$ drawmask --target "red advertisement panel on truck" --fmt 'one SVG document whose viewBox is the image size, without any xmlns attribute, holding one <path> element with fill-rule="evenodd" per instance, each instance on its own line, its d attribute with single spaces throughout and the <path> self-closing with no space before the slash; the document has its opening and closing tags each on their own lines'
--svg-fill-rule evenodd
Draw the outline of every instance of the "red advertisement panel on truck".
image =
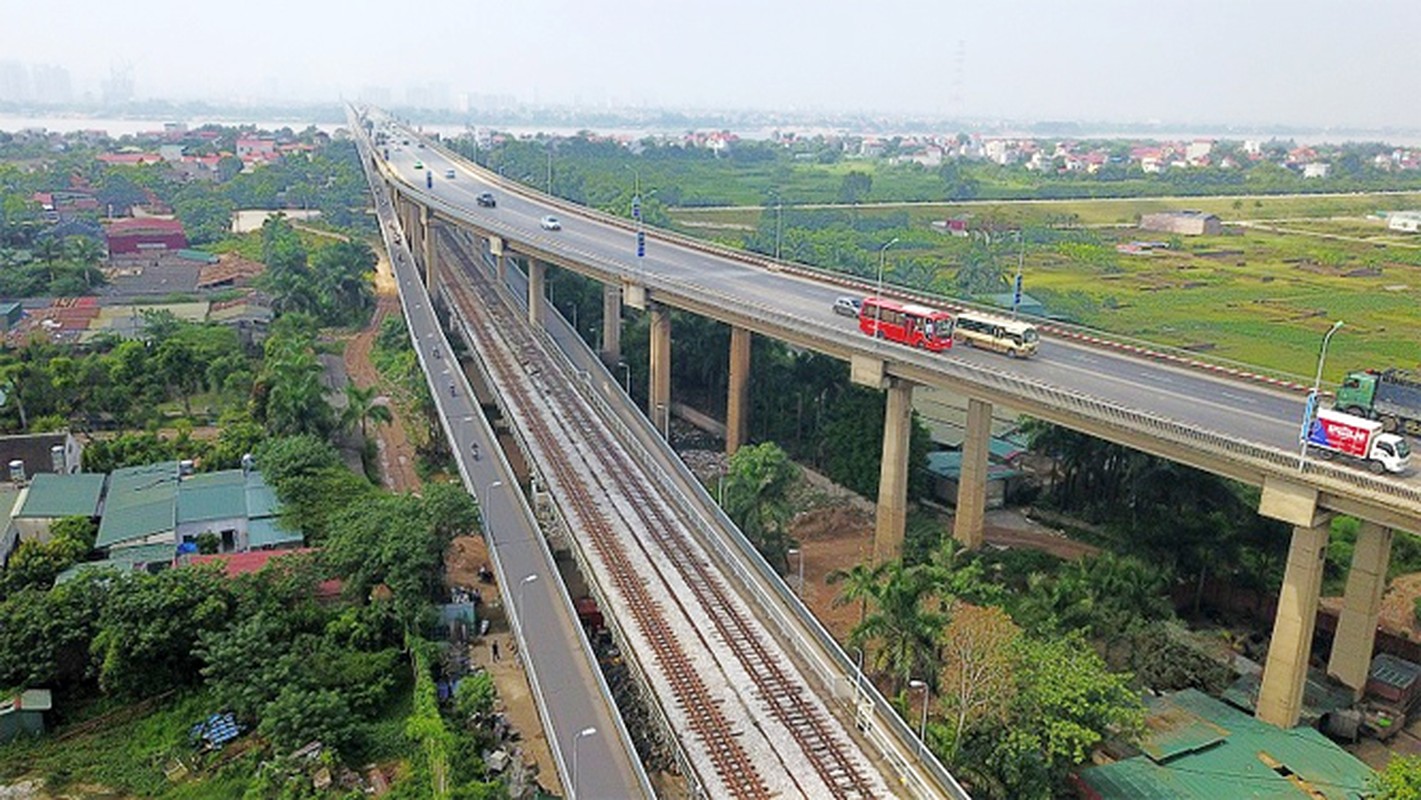
<svg viewBox="0 0 1421 800">
<path fill-rule="evenodd" d="M 1381 424 L 1325 410 L 1321 410 L 1312 424 L 1309 434 L 1309 443 L 1314 445 L 1359 458 L 1368 458 L 1371 437 L 1380 431 Z"/>
</svg>

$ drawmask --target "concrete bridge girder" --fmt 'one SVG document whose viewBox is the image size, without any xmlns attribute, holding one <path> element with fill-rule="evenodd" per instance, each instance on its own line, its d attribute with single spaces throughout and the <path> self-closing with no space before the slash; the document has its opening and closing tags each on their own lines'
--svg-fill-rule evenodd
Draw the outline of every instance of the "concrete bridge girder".
<svg viewBox="0 0 1421 800">
<path fill-rule="evenodd" d="M 515 248 L 540 264 L 552 263 L 605 283 L 604 310 L 620 285 L 620 301 L 652 313 L 651 395 L 648 412 L 658 429 L 665 430 L 670 407 L 669 367 L 670 341 L 668 305 L 725 322 L 748 341 L 750 333 L 758 333 L 849 361 L 854 382 L 888 390 L 883 466 L 875 540 L 875 560 L 894 557 L 901 548 L 906 492 L 907 431 L 913 384 L 938 386 L 969 397 L 969 427 L 955 536 L 970 545 L 981 532 L 975 509 L 978 462 L 984 491 L 986 434 L 979 435 L 972 424 L 973 416 L 990 418 L 990 404 L 999 404 L 1041 419 L 1262 488 L 1259 513 L 1294 525 L 1287 570 L 1258 707 L 1259 718 L 1287 727 L 1296 722 L 1313 630 L 1330 517 L 1341 512 L 1364 520 L 1348 581 L 1346 602 L 1328 671 L 1359 692 L 1375 635 L 1376 611 L 1395 529 L 1421 534 L 1421 518 L 1401 499 L 1369 496 L 1328 476 L 1289 476 L 1276 465 L 1237 457 L 1111 422 L 1109 415 L 1095 416 L 965 378 L 956 378 L 894 357 L 866 356 L 859 347 L 836 343 L 756 315 L 753 309 L 724 308 L 711 301 L 669 288 L 657 288 L 654 303 L 649 289 L 628 272 L 582 263 L 531 245 L 517 244 Z M 489 237 L 502 278 L 507 243 L 484 230 L 478 233 Z M 429 269 L 427 226 L 406 225 L 406 230 L 419 235 Z M 428 207 L 406 200 L 401 209 L 420 207 L 419 222 L 427 222 Z M 733 450 L 729 429 L 726 449 Z M 604 331 L 604 345 L 614 338 Z M 453 219 L 452 224 L 478 228 Z"/>
</svg>

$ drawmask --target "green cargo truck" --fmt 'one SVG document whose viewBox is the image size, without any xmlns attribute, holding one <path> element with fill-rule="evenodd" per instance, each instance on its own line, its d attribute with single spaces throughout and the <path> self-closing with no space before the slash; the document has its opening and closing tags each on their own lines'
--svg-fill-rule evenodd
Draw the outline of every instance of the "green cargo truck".
<svg viewBox="0 0 1421 800">
<path fill-rule="evenodd" d="M 1373 370 L 1348 372 L 1336 394 L 1335 408 L 1352 415 L 1380 420 L 1387 432 L 1405 432 L 1421 436 L 1421 376 L 1399 370 L 1391 369 L 1378 372 Z"/>
</svg>

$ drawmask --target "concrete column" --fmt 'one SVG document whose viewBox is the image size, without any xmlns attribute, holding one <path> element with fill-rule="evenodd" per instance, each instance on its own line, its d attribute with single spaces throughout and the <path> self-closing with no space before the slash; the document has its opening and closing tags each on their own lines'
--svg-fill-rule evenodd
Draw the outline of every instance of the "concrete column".
<svg viewBox="0 0 1421 800">
<path fill-rule="evenodd" d="M 421 206 L 420 211 L 421 233 L 421 239 L 424 264 L 425 283 L 428 290 L 433 293 L 435 289 L 435 239 L 438 223 L 429 212 L 427 207 Z"/>
<path fill-rule="evenodd" d="M 913 384 L 890 377 L 887 392 L 880 484 L 877 508 L 874 545 L 874 564 L 881 564 L 901 556 L 906 524 L 907 494 Z"/>
<path fill-rule="evenodd" d="M 1280 598 L 1257 703 L 1256 716 L 1261 720 L 1282 728 L 1291 728 L 1298 723 L 1314 630 L 1330 525 L 1325 524 L 1314 527 L 1294 527 Z"/>
<path fill-rule="evenodd" d="M 498 237 L 489 237 L 488 242 L 488 250 L 494 259 L 497 282 L 501 286 L 506 285 L 506 277 L 507 271 L 505 249 L 505 244 L 504 240 Z"/>
<path fill-rule="evenodd" d="M 650 316 L 650 350 L 649 367 L 650 377 L 648 415 L 655 428 L 664 433 L 669 430 L 671 350 L 671 324 L 669 308 L 657 303 L 652 303 L 647 305 Z"/>
<path fill-rule="evenodd" d="M 601 355 L 603 362 L 610 366 L 621 362 L 620 338 L 621 334 L 621 290 L 617 284 L 603 284 L 603 329 Z"/>
<path fill-rule="evenodd" d="M 543 323 L 544 288 L 545 278 L 545 265 L 530 256 L 528 262 L 528 322 L 535 327 L 541 327 Z"/>
<path fill-rule="evenodd" d="M 969 398 L 966 429 L 954 520 L 953 537 L 967 549 L 977 549 L 983 544 L 989 447 L 991 434 L 991 403 Z"/>
<path fill-rule="evenodd" d="M 1329 657 L 1328 673 L 1353 690 L 1355 700 L 1361 698 L 1368 677 L 1382 597 L 1384 592 L 1393 536 L 1393 531 L 1375 523 L 1363 522 L 1359 531 L 1347 580 L 1343 606 Z"/>
<path fill-rule="evenodd" d="M 746 439 L 749 407 L 748 383 L 751 360 L 751 350 L 752 332 L 732 325 L 730 343 L 729 382 L 726 423 L 726 456 L 733 456 Z"/>
</svg>

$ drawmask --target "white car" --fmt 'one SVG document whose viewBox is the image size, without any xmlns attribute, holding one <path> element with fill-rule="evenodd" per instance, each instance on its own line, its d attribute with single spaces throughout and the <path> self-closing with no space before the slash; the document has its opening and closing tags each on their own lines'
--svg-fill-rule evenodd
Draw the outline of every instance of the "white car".
<svg viewBox="0 0 1421 800">
<path fill-rule="evenodd" d="M 445 171 L 445 178 L 453 180 L 456 176 L 455 170 L 451 168 Z"/>
<path fill-rule="evenodd" d="M 545 230 L 554 231 L 561 229 L 561 223 L 556 217 L 549 215 L 541 218 L 540 223 L 541 228 Z"/>
<path fill-rule="evenodd" d="M 841 315 L 855 317 L 859 316 L 862 302 L 859 298 L 844 296 L 836 299 L 833 306 L 834 312 Z"/>
</svg>

